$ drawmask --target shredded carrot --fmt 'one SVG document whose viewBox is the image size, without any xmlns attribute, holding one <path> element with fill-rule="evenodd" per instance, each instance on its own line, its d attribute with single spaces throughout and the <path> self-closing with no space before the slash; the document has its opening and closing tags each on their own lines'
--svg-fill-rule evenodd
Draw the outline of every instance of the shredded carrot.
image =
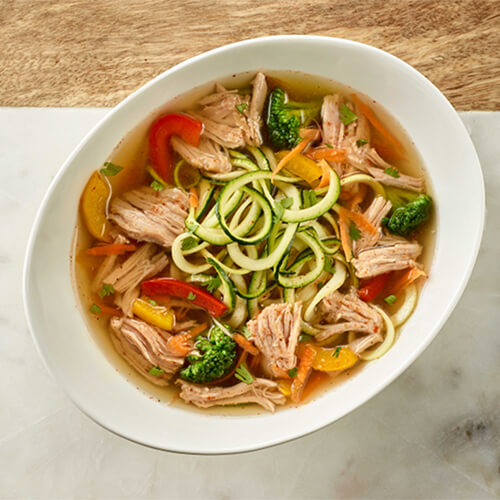
<svg viewBox="0 0 500 500">
<path fill-rule="evenodd" d="M 372 225 L 361 213 L 352 211 L 347 209 L 343 207 L 340 207 L 340 212 L 344 212 L 346 217 L 356 224 L 359 228 L 373 235 L 377 235 L 378 233 L 377 228 Z"/>
<path fill-rule="evenodd" d="M 358 188 L 356 192 L 353 197 L 349 200 L 350 209 L 351 211 L 355 211 L 359 206 L 362 202 L 366 194 L 367 188 L 365 184 L 358 184 Z"/>
<path fill-rule="evenodd" d="M 191 330 L 187 332 L 177 334 L 169 338 L 167 343 L 169 350 L 178 355 L 179 356 L 184 356 L 191 350 L 193 346 L 192 339 L 205 330 L 207 326 L 204 322 Z"/>
<path fill-rule="evenodd" d="M 351 240 L 349 234 L 346 215 L 344 210 L 340 210 L 339 217 L 339 221 L 340 237 L 343 251 L 348 262 L 352 259 Z"/>
<path fill-rule="evenodd" d="M 403 150 L 402 146 L 398 140 L 394 136 L 381 122 L 377 117 L 371 108 L 367 105 L 361 102 L 356 95 L 352 94 L 351 96 L 354 102 L 359 109 L 365 116 L 371 124 L 387 141 L 391 143 L 398 152 L 398 153 L 402 154 Z"/>
<path fill-rule="evenodd" d="M 97 304 L 100 309 L 101 313 L 106 315 L 113 316 L 121 316 L 123 312 L 119 309 L 115 308 L 99 303 L 100 304 Z"/>
<path fill-rule="evenodd" d="M 293 158 L 299 154 L 305 149 L 308 144 L 319 137 L 319 131 L 316 129 L 301 129 L 301 137 L 303 137 L 303 140 L 283 157 L 279 162 L 276 168 L 272 173 L 271 178 L 271 182 L 274 182 L 274 178 L 289 161 Z"/>
<path fill-rule="evenodd" d="M 299 361 L 297 373 L 293 379 L 291 391 L 291 400 L 296 403 L 300 402 L 305 386 L 312 371 L 312 365 L 317 351 L 310 345 L 306 345 L 303 351 Z"/>
<path fill-rule="evenodd" d="M 257 355 L 252 356 L 252 358 L 248 365 L 248 367 L 251 372 L 255 372 L 259 366 L 261 358 L 261 355 L 259 351 L 257 354 Z"/>
<path fill-rule="evenodd" d="M 124 253 L 129 252 L 136 250 L 136 245 L 132 244 L 120 244 L 114 243 L 116 244 L 100 245 L 96 246 L 87 250 L 86 253 L 90 255 L 120 255 Z"/>
<path fill-rule="evenodd" d="M 322 176 L 320 182 L 316 188 L 314 189 L 319 189 L 329 185 L 330 181 L 330 176 L 331 168 L 329 164 L 328 164 L 326 160 L 322 159 L 318 163 L 322 170 Z"/>
<path fill-rule="evenodd" d="M 199 204 L 198 192 L 196 188 L 197 187 L 191 187 L 189 193 L 189 203 L 190 207 L 197 208 Z"/>
<path fill-rule="evenodd" d="M 243 349 L 253 356 L 259 355 L 259 351 L 255 345 L 244 337 L 244 336 L 238 333 L 234 333 L 233 336 L 234 341 Z"/>
<path fill-rule="evenodd" d="M 343 149 L 332 148 L 321 146 L 316 148 L 308 153 L 307 156 L 315 160 L 325 160 L 333 162 L 342 162 L 346 161 L 346 151 Z"/>
<path fill-rule="evenodd" d="M 207 328 L 207 324 L 205 323 L 201 323 L 201 324 L 195 327 L 188 332 L 192 339 L 201 333 Z"/>
<path fill-rule="evenodd" d="M 394 294 L 398 292 L 419 278 L 427 275 L 424 271 L 416 267 L 412 267 L 405 272 L 391 287 L 389 294 Z"/>
</svg>

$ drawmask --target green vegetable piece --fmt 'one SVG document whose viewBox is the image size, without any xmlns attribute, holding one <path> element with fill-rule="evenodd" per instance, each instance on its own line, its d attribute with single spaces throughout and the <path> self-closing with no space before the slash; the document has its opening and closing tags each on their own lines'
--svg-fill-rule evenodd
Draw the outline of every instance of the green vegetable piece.
<svg viewBox="0 0 500 500">
<path fill-rule="evenodd" d="M 192 292 L 190 291 L 187 297 L 188 300 L 192 300 L 191 301 L 196 299 L 196 295 Z"/>
<path fill-rule="evenodd" d="M 335 259 L 327 257 L 325 260 L 324 270 L 332 274 L 335 274 L 336 271 L 335 266 Z"/>
<path fill-rule="evenodd" d="M 159 367 L 155 366 L 149 370 L 149 372 L 150 374 L 157 377 L 164 373 L 164 370 Z"/>
<path fill-rule="evenodd" d="M 339 357 L 341 349 L 341 346 L 338 346 L 332 354 L 332 357 Z"/>
<path fill-rule="evenodd" d="M 392 167 L 389 167 L 384 170 L 384 173 L 391 176 L 395 178 L 399 178 L 400 176 L 399 171 L 396 169 Z"/>
<path fill-rule="evenodd" d="M 395 303 L 397 299 L 396 295 L 392 294 L 384 298 L 384 302 L 385 302 L 390 305 L 394 304 Z"/>
<path fill-rule="evenodd" d="M 220 278 L 218 277 L 220 276 L 215 276 L 208 279 L 202 283 L 202 286 L 206 287 L 209 292 L 212 292 L 216 290 L 220 287 L 222 283 Z"/>
<path fill-rule="evenodd" d="M 191 236 L 183 239 L 181 245 L 181 249 L 184 251 L 191 249 L 197 246 L 199 244 L 198 243 L 197 239 Z"/>
<path fill-rule="evenodd" d="M 291 149 L 297 145 L 301 140 L 299 133 L 300 128 L 305 127 L 319 116 L 319 112 L 321 108 L 321 102 L 317 101 L 303 103 L 290 101 L 286 92 L 280 88 L 275 88 L 269 95 L 268 113 L 266 121 L 267 131 L 271 142 L 276 148 L 285 149 Z"/>
<path fill-rule="evenodd" d="M 166 188 L 165 187 L 165 186 L 156 180 L 153 180 L 150 185 L 151 188 L 156 191 L 159 192 Z"/>
<path fill-rule="evenodd" d="M 248 385 L 250 385 L 254 380 L 254 378 L 247 368 L 244 364 L 242 364 L 236 369 L 235 374 L 235 378 L 236 378 L 241 381 Z"/>
<path fill-rule="evenodd" d="M 106 176 L 113 176 L 117 174 L 124 169 L 123 168 L 123 167 L 117 165 L 110 162 L 105 162 L 104 164 L 104 168 L 100 168 L 100 173 Z"/>
<path fill-rule="evenodd" d="M 280 221 L 283 215 L 285 209 L 289 208 L 291 207 L 293 203 L 293 199 L 289 197 L 281 199 L 275 202 L 273 219 L 274 223 L 276 223 Z"/>
<path fill-rule="evenodd" d="M 356 241 L 360 238 L 361 234 L 361 232 L 354 222 L 351 222 L 351 224 L 349 228 L 349 234 L 350 238 L 354 241 Z"/>
<path fill-rule="evenodd" d="M 89 311 L 93 314 L 100 314 L 101 312 L 101 308 L 95 303 L 90 306 Z"/>
<path fill-rule="evenodd" d="M 148 301 L 151 305 L 156 306 L 159 304 L 154 300 L 152 299 L 148 299 Z"/>
<path fill-rule="evenodd" d="M 288 371 L 288 375 L 293 378 L 294 377 L 296 376 L 298 372 L 298 368 L 294 367 L 296 368 L 291 369 Z"/>
<path fill-rule="evenodd" d="M 100 291 L 99 292 L 99 297 L 102 298 L 114 294 L 115 292 L 114 288 L 112 284 L 103 283 L 103 285 Z"/>
<path fill-rule="evenodd" d="M 219 327 L 215 326 L 210 331 L 208 337 L 198 337 L 195 346 L 200 353 L 200 356 L 190 356 L 187 360 L 190 364 L 180 371 L 180 377 L 185 380 L 195 383 L 203 384 L 220 378 L 227 374 L 234 363 L 236 356 L 236 344 L 232 338 L 221 330 Z"/>
<path fill-rule="evenodd" d="M 242 114 L 244 114 L 244 112 L 248 106 L 246 103 L 241 103 L 243 104 L 236 105 L 235 108 Z"/>
<path fill-rule="evenodd" d="M 368 140 L 364 139 L 358 139 L 356 142 L 357 147 L 361 147 L 369 142 Z"/>
<path fill-rule="evenodd" d="M 251 332 L 250 331 L 246 325 L 244 325 L 241 329 L 241 333 L 247 340 L 251 338 L 252 336 Z"/>
<path fill-rule="evenodd" d="M 308 334 L 302 333 L 299 337 L 299 342 L 307 342 L 312 340 L 313 338 L 312 336 Z"/>
<path fill-rule="evenodd" d="M 397 188 L 387 189 L 387 195 L 393 206 L 393 210 L 389 217 L 384 218 L 382 222 L 388 229 L 391 233 L 403 236 L 407 236 L 421 225 L 429 219 L 432 206 L 432 198 L 427 193 L 420 194 L 402 190 Z"/>
<path fill-rule="evenodd" d="M 359 118 L 357 116 L 346 104 L 343 103 L 340 107 L 339 111 L 340 113 L 340 118 L 345 125 L 348 125 Z"/>
</svg>

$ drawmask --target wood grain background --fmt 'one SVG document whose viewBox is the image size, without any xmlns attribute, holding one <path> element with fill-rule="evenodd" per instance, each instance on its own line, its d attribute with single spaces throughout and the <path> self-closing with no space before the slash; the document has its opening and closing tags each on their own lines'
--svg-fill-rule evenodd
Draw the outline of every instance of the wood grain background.
<svg viewBox="0 0 500 500">
<path fill-rule="evenodd" d="M 317 0 L 284 0 L 280 1 L 244 0 L 0 0 L 0 106 L 113 106 L 143 84 L 169 67 L 189 57 L 230 42 L 272 34 L 317 34 L 343 37 L 367 43 L 388 51 L 413 65 L 437 85 L 458 109 L 500 110 L 500 0 L 494 0 L 349 0 L 339 1 Z"/>
</svg>

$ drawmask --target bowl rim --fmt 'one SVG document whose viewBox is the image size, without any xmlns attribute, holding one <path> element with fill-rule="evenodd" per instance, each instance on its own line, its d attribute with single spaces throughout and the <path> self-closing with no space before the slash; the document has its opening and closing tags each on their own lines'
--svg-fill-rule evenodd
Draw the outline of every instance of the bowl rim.
<svg viewBox="0 0 500 500">
<path fill-rule="evenodd" d="M 381 49 L 363 43 L 341 38 L 312 35 L 275 35 L 244 40 L 219 47 L 192 57 L 164 71 L 131 94 L 110 110 L 81 140 L 59 169 L 49 185 L 37 211 L 29 237 L 24 261 L 22 291 L 25 315 L 31 336 L 47 370 L 73 403 L 92 420 L 114 434 L 141 445 L 160 450 L 186 454 L 207 455 L 234 454 L 248 452 L 266 448 L 291 441 L 315 432 L 344 417 L 371 399 L 395 380 L 413 363 L 435 338 L 455 308 L 465 289 L 477 259 L 483 235 L 485 220 L 485 195 L 484 180 L 479 160 L 471 139 L 463 123 L 455 109 L 437 87 L 421 73 L 404 61 Z M 46 357 L 42 346 L 37 335 L 31 312 L 31 295 L 29 283 L 30 273 L 33 265 L 34 249 L 41 223 L 47 209 L 47 205 L 63 174 L 71 165 L 74 159 L 103 124 L 138 95 L 160 80 L 181 69 L 216 54 L 228 51 L 241 46 L 264 44 L 275 41 L 298 40 L 313 40 L 362 48 L 406 68 L 412 76 L 424 84 L 454 115 L 459 127 L 468 139 L 468 145 L 477 167 L 475 174 L 479 174 L 480 194 L 481 200 L 476 200 L 480 213 L 478 224 L 477 236 L 471 249 L 471 255 L 466 267 L 463 271 L 459 285 L 449 297 L 448 306 L 437 323 L 433 325 L 432 332 L 424 342 L 392 370 L 390 376 L 378 383 L 365 398 L 346 406 L 342 416 L 331 419 L 327 418 L 310 426 L 305 430 L 299 429 L 285 437 L 280 437 L 250 446 L 235 447 L 213 451 L 199 447 L 167 448 L 148 441 L 134 438 L 117 430 L 115 426 L 104 422 L 79 400 L 78 391 L 74 391 L 64 380 L 57 376 Z"/>
</svg>

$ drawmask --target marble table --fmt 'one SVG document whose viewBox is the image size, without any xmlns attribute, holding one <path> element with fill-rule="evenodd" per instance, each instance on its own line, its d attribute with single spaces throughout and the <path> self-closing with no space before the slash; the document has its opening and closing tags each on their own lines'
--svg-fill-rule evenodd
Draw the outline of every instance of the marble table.
<svg viewBox="0 0 500 500">
<path fill-rule="evenodd" d="M 26 242 L 37 207 L 53 175 L 82 136 L 106 113 L 107 109 L 46 109 L 0 108 L 0 355 L 0 498 L 271 498 L 441 498 L 500 498 L 500 283 L 500 113 L 466 113 L 461 115 L 477 148 L 485 175 L 488 213 L 482 248 L 472 278 L 456 310 L 431 346 L 402 376 L 369 402 L 341 420 L 309 436 L 270 449 L 236 456 L 202 457 L 171 454 L 142 447 L 109 433 L 80 413 L 47 372 L 35 349 L 26 325 L 21 296 L 21 278 Z M 456 193 L 459 203 L 468 193 Z"/>
</svg>

